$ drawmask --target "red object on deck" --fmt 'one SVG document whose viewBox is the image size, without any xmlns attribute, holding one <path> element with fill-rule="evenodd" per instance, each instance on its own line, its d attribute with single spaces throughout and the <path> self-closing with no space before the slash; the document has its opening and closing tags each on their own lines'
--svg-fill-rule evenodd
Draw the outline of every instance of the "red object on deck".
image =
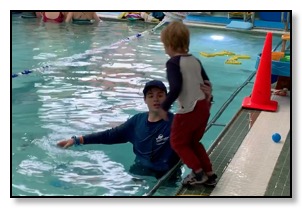
<svg viewBox="0 0 302 208">
<path fill-rule="evenodd" d="M 278 107 L 278 102 L 273 100 L 271 100 L 271 81 L 272 59 L 271 55 L 272 47 L 272 33 L 268 31 L 265 41 L 262 53 L 259 64 L 253 89 L 252 93 L 250 97 L 245 97 L 242 103 L 242 107 L 244 108 L 248 108 L 269 111 L 276 111 Z"/>
</svg>

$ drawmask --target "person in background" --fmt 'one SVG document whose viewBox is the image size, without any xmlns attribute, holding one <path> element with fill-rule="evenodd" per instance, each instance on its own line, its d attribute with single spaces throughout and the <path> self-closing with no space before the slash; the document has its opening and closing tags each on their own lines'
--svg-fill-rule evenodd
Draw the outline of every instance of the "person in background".
<svg viewBox="0 0 302 208">
<path fill-rule="evenodd" d="M 152 12 L 151 14 L 152 16 L 160 21 L 162 21 L 165 16 L 166 15 L 162 12 Z"/>
<path fill-rule="evenodd" d="M 122 124 L 114 128 L 82 136 L 73 136 L 69 139 L 63 140 L 57 143 L 58 146 L 64 148 L 68 148 L 74 145 L 103 144 L 107 144 L 107 145 L 130 142 L 133 146 L 133 151 L 136 156 L 134 164 L 130 168 L 129 172 L 138 175 L 147 175 L 159 178 L 165 174 L 174 166 L 178 163 L 179 158 L 170 145 L 170 129 L 174 115 L 171 111 L 167 115 L 170 121 L 166 121 L 161 118 L 159 114 L 160 104 L 166 99 L 167 89 L 163 82 L 157 80 L 153 80 L 146 83 L 143 90 L 144 100 L 148 108 L 148 112 L 139 113 L 133 116 Z M 201 89 L 209 96 L 211 96 L 211 87 L 202 84 Z"/>
<path fill-rule="evenodd" d="M 68 22 L 85 21 L 90 21 L 88 22 L 94 21 L 98 22 L 101 21 L 99 17 L 96 12 L 68 12 L 67 16 L 65 20 L 65 22 L 70 23 Z"/>
<path fill-rule="evenodd" d="M 126 19 L 134 21 L 132 20 L 144 20 L 146 22 L 158 23 L 161 21 L 150 14 L 152 13 L 148 12 L 121 12 L 121 14 L 117 17 L 120 19 L 126 18 Z"/>
<path fill-rule="evenodd" d="M 170 88 L 168 95 L 161 105 L 161 109 L 159 109 L 159 113 L 164 120 L 169 120 L 168 112 L 173 102 L 178 100 L 179 108 L 174 118 L 171 130 L 171 146 L 181 159 L 192 171 L 183 181 L 183 185 L 193 185 L 198 184 L 215 185 L 217 176 L 213 171 L 210 159 L 203 145 L 200 141 L 205 131 L 210 114 L 211 98 L 200 90 L 200 85 L 207 83 L 204 81 L 209 79 L 200 61 L 189 52 L 190 35 L 189 30 L 181 21 L 172 21 L 169 25 L 164 28 L 161 33 L 161 40 L 164 45 L 165 51 L 170 57 L 166 64 L 167 76 Z"/>
<path fill-rule="evenodd" d="M 161 21 L 150 14 L 152 13 L 148 12 L 140 12 L 141 17 L 143 18 L 145 22 L 159 23 Z"/>
<path fill-rule="evenodd" d="M 37 17 L 42 17 L 43 22 L 54 22 L 59 23 L 64 22 L 65 17 L 63 12 L 42 12 L 39 14 L 38 12 Z"/>
</svg>

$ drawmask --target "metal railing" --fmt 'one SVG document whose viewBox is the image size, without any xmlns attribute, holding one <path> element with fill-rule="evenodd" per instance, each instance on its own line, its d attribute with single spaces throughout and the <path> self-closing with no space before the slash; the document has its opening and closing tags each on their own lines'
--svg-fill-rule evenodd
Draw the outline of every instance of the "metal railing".
<svg viewBox="0 0 302 208">
<path fill-rule="evenodd" d="M 290 16 L 290 12 L 286 12 L 281 12 L 281 22 L 285 23 L 284 24 L 284 30 L 287 31 L 289 30 Z M 286 13 L 286 21 L 285 18 L 285 13 Z"/>
</svg>

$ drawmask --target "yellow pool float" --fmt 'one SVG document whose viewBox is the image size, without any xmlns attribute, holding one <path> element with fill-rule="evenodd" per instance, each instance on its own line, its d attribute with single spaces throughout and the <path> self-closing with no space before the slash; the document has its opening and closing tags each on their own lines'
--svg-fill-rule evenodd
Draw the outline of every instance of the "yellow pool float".
<svg viewBox="0 0 302 208">
<path fill-rule="evenodd" d="M 207 57 L 214 57 L 215 55 L 214 54 L 210 54 L 205 52 L 200 52 L 200 55 Z"/>
<path fill-rule="evenodd" d="M 250 56 L 246 55 L 237 55 L 233 56 L 227 60 L 226 59 L 225 64 L 236 64 L 238 65 L 242 63 L 237 60 L 240 59 L 250 59 Z"/>
<path fill-rule="evenodd" d="M 224 62 L 226 63 L 224 64 L 236 64 L 238 65 L 242 63 L 237 60 L 240 59 L 250 59 L 250 56 L 246 55 L 236 55 L 235 53 L 225 50 L 219 52 L 213 53 L 200 52 L 200 55 L 207 57 L 223 56 L 227 55 L 225 56 L 232 56 Z"/>
<path fill-rule="evenodd" d="M 207 57 L 223 56 L 228 55 L 235 55 L 235 53 L 228 51 L 224 50 L 219 52 L 213 53 L 200 52 L 200 55 Z"/>
<path fill-rule="evenodd" d="M 223 50 L 224 51 L 213 53 L 218 56 L 231 55 L 235 55 L 235 53 L 229 51 Z"/>
<path fill-rule="evenodd" d="M 250 56 L 246 55 L 236 55 L 234 56 L 238 59 L 250 59 Z"/>
<path fill-rule="evenodd" d="M 232 58 L 228 59 L 225 61 L 225 64 L 234 64 L 239 65 L 242 63 L 236 60 L 238 59 L 230 59 Z"/>
</svg>

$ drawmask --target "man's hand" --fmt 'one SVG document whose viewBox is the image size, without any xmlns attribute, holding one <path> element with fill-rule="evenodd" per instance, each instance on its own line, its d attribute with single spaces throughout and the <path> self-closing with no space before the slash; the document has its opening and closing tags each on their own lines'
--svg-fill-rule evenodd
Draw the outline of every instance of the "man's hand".
<svg viewBox="0 0 302 208">
<path fill-rule="evenodd" d="M 200 89 L 205 93 L 206 97 L 207 100 L 210 101 L 211 101 L 212 95 L 212 85 L 210 81 L 208 80 L 204 80 L 204 84 L 202 84 L 200 85 Z"/>
<path fill-rule="evenodd" d="M 70 147 L 70 146 L 74 145 L 74 140 L 72 139 L 66 139 L 68 140 L 63 140 L 57 143 L 57 146 L 61 147 L 65 149 Z"/>
</svg>

